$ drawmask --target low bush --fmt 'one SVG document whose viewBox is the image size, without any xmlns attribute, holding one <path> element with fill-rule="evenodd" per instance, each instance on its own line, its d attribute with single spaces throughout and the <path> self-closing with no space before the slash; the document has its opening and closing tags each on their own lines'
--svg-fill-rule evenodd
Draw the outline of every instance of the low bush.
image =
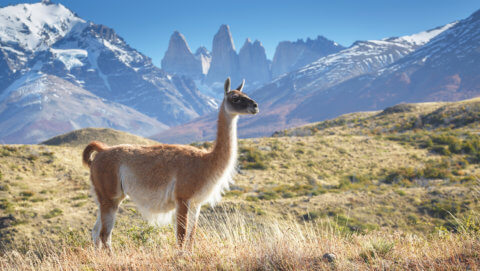
<svg viewBox="0 0 480 271">
<path fill-rule="evenodd" d="M 241 147 L 239 151 L 239 155 L 238 160 L 240 166 L 244 169 L 258 169 L 262 170 L 267 168 L 266 160 L 267 161 L 268 160 L 267 156 L 263 155 L 260 151 L 252 147 Z"/>
</svg>

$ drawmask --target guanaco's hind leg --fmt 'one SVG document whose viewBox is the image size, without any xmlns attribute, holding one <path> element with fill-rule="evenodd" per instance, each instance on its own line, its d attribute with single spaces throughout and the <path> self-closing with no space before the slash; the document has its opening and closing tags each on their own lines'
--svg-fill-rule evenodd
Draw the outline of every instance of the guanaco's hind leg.
<svg viewBox="0 0 480 271">
<path fill-rule="evenodd" d="M 92 230 L 92 238 L 94 245 L 96 248 L 100 248 L 100 238 L 99 238 L 101 226 L 101 219 L 100 210 L 99 208 L 96 221 Z"/>
<path fill-rule="evenodd" d="M 95 247 L 100 248 L 101 244 L 107 249 L 111 251 L 111 233 L 113 229 L 115 221 L 116 214 L 119 206 L 124 197 L 123 195 L 120 199 L 109 199 L 96 192 L 97 203 L 99 208 L 96 222 L 92 230 L 92 237 Z"/>
<path fill-rule="evenodd" d="M 176 227 L 177 245 L 181 248 L 183 248 L 186 232 L 188 220 L 188 216 L 189 202 L 185 200 L 178 199 L 176 202 Z"/>
<path fill-rule="evenodd" d="M 103 246 L 107 249 L 111 251 L 111 235 L 115 222 L 116 214 L 121 200 L 106 200 L 100 203 L 100 217 L 101 225 L 99 233 L 100 240 L 102 241 Z"/>
</svg>

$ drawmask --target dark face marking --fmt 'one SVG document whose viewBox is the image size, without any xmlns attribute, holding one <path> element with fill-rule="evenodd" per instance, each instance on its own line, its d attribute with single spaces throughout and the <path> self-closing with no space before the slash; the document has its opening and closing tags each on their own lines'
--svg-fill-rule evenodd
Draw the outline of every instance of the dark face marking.
<svg viewBox="0 0 480 271">
<path fill-rule="evenodd" d="M 259 112 L 258 106 L 256 102 L 245 94 L 243 92 L 235 90 L 230 90 L 226 95 L 226 100 L 228 103 L 229 109 L 238 114 L 255 114 Z"/>
</svg>

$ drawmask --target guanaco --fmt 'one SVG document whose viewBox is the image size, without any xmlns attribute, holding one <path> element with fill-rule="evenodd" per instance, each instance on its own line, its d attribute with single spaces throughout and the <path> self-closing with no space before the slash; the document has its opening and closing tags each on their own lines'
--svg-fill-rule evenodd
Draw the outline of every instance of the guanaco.
<svg viewBox="0 0 480 271">
<path fill-rule="evenodd" d="M 213 148 L 209 151 L 186 145 L 178 145 L 162 144 L 151 146 L 144 146 L 124 145 L 110 146 L 98 141 L 94 141 L 87 145 L 83 152 L 83 163 L 90 168 L 90 174 L 93 192 L 99 208 L 96 222 L 92 230 L 92 238 L 96 248 L 102 245 L 111 251 L 111 234 L 120 203 L 128 196 L 148 220 L 158 223 L 168 223 L 174 212 L 176 213 L 176 233 L 177 243 L 181 249 L 187 244 L 192 245 L 201 206 L 206 203 L 216 204 L 221 198 L 222 193 L 226 190 L 231 182 L 235 167 L 237 152 L 237 121 L 239 115 L 252 114 L 257 114 L 259 110 L 257 103 L 252 99 L 242 92 L 245 80 L 234 90 L 230 89 L 231 80 L 227 78 L 224 85 L 224 99 L 219 109 L 216 140 Z M 93 160 L 91 155 L 96 152 Z"/>
</svg>

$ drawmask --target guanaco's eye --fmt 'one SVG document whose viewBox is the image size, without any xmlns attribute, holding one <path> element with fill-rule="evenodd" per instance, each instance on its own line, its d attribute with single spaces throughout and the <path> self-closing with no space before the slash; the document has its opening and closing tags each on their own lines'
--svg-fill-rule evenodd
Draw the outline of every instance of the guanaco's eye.
<svg viewBox="0 0 480 271">
<path fill-rule="evenodd" d="M 232 97 L 232 102 L 235 103 L 239 103 L 240 101 L 239 97 L 235 95 L 235 96 Z"/>
</svg>

